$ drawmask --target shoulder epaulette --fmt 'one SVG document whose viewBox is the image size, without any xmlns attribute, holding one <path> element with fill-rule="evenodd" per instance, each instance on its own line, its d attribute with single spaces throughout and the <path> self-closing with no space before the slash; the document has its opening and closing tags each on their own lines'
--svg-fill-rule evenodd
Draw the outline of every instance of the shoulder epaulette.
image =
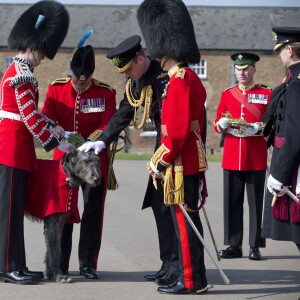
<svg viewBox="0 0 300 300">
<path fill-rule="evenodd" d="M 169 73 L 162 73 L 156 78 L 158 79 L 163 78 L 169 75 L 167 74 Z"/>
<path fill-rule="evenodd" d="M 178 72 L 176 74 L 175 78 L 179 78 L 184 79 L 184 78 L 186 71 L 184 68 L 180 68 Z"/>
<path fill-rule="evenodd" d="M 271 88 L 263 84 L 257 84 L 259 87 L 264 88 L 271 90 L 273 90 Z"/>
<path fill-rule="evenodd" d="M 54 80 L 51 84 L 52 85 L 59 84 L 57 83 L 64 84 L 70 81 L 71 79 L 70 77 L 67 77 L 63 78 L 59 78 Z"/>
<path fill-rule="evenodd" d="M 236 85 L 229 87 L 223 90 L 222 92 L 224 92 L 237 86 L 237 83 Z"/>
<path fill-rule="evenodd" d="M 106 88 L 110 90 L 110 91 L 114 89 L 109 85 L 103 82 L 101 82 L 95 79 L 94 79 L 92 80 L 95 85 L 98 86 Z"/>
</svg>

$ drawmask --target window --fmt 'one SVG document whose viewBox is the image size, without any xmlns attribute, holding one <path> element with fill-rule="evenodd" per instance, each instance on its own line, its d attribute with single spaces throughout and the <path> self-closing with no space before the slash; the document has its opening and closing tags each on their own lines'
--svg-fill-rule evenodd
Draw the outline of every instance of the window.
<svg viewBox="0 0 300 300">
<path fill-rule="evenodd" d="M 13 61 L 14 56 L 7 56 L 6 58 L 5 56 L 4 65 L 4 70 L 5 70 L 10 66 Z"/>
<path fill-rule="evenodd" d="M 201 59 L 199 63 L 197 64 L 190 65 L 190 68 L 202 79 L 206 79 L 207 77 L 207 60 L 205 59 Z"/>
</svg>

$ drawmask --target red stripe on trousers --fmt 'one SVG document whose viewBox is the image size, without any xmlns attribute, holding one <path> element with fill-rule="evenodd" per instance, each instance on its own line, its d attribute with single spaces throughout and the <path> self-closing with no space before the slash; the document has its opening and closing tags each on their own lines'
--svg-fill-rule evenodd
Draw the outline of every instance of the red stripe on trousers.
<svg viewBox="0 0 300 300">
<path fill-rule="evenodd" d="M 192 276 L 192 265 L 191 260 L 189 243 L 185 217 L 183 213 L 178 205 L 175 205 L 176 217 L 178 225 L 180 236 L 180 240 L 182 253 L 183 261 L 184 279 L 184 283 L 185 287 L 189 289 L 193 289 L 194 288 Z"/>
</svg>

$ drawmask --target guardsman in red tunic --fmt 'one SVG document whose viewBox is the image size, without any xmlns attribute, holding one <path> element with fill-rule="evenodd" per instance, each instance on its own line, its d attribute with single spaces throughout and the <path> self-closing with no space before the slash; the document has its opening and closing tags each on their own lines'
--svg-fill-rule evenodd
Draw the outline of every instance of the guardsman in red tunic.
<svg viewBox="0 0 300 300">
<path fill-rule="evenodd" d="M 192 22 L 186 7 L 182 1 L 166 0 L 145 0 L 138 9 L 138 19 L 150 56 L 159 59 L 164 70 L 168 71 L 170 80 L 163 95 L 161 135 L 161 145 L 153 155 L 148 166 L 149 173 L 153 176 L 153 181 L 155 185 L 161 184 L 161 179 L 164 179 L 164 198 L 165 204 L 170 206 L 173 221 L 178 238 L 179 256 L 179 278 L 170 285 L 158 287 L 158 292 L 168 294 L 186 294 L 203 293 L 208 290 L 204 257 L 204 249 L 202 244 L 199 240 L 178 204 L 184 204 L 186 210 L 199 232 L 203 235 L 203 230 L 199 212 L 202 202 L 200 192 L 205 182 L 204 172 L 207 168 L 205 153 L 201 137 L 204 114 L 204 105 L 206 98 L 206 92 L 199 77 L 189 68 L 188 64 L 199 63 L 200 55 L 196 41 Z"/>
<path fill-rule="evenodd" d="M 141 45 L 141 38 L 138 34 L 127 38 L 107 53 L 107 57 L 113 65 L 117 67 L 118 72 L 126 76 L 126 86 L 124 97 L 121 101 L 118 109 L 103 132 L 99 140 L 93 143 L 88 141 L 78 149 L 86 152 L 92 149 L 99 151 L 106 148 L 117 139 L 122 130 L 123 130 L 132 123 L 135 129 L 141 129 L 147 122 L 149 117 L 154 125 L 157 132 L 155 150 L 160 146 L 161 142 L 160 132 L 161 122 L 161 115 L 162 95 L 165 85 L 169 79 L 167 73 L 163 71 L 158 61 L 147 56 Z M 156 190 L 153 185 L 151 176 L 149 176 L 147 187 L 142 207 L 143 210 L 151 206 L 155 219 L 159 244 L 159 254 L 162 264 L 158 271 L 144 275 L 145 280 L 154 281 L 157 285 L 171 283 L 178 277 L 178 256 L 176 236 L 169 206 L 165 206 L 163 200 L 163 189 L 160 184 Z M 141 109 L 143 109 L 143 118 L 138 118 Z"/>
<path fill-rule="evenodd" d="M 84 42 L 93 31 L 88 31 L 82 38 L 74 52 L 71 62 L 71 78 L 64 78 L 58 79 L 51 83 L 48 89 L 42 112 L 50 118 L 54 120 L 68 132 L 75 132 L 79 134 L 86 140 L 96 141 L 116 110 L 116 92 L 108 85 L 98 81 L 92 77 L 95 67 L 95 58 L 92 46 L 83 46 Z M 108 168 L 108 151 L 103 151 L 99 153 L 101 161 L 101 185 L 92 188 L 84 184 L 81 186 L 84 200 L 84 209 L 81 220 L 79 247 L 79 266 L 81 275 L 89 279 L 98 279 L 98 274 L 96 273 L 98 257 L 101 243 L 105 200 L 106 196 L 106 188 Z M 71 223 L 64 226 L 62 237 L 62 246 L 61 269 L 64 274 L 68 274 L 69 262 L 72 245 L 72 240 L 73 224 Z M 64 154 L 58 150 L 54 150 L 54 159 L 60 159 Z"/>
<path fill-rule="evenodd" d="M 267 166 L 267 153 L 266 142 L 262 134 L 263 123 L 262 122 L 262 117 L 265 112 L 270 101 L 271 90 L 266 86 L 254 83 L 253 78 L 256 70 L 254 65 L 260 58 L 256 54 L 250 53 L 235 53 L 231 57 L 234 62 L 235 68 L 235 73 L 238 84 L 223 91 L 221 97 L 219 105 L 217 109 L 214 127 L 218 133 L 226 132 L 223 152 L 222 167 L 224 170 L 224 236 L 225 244 L 230 245 L 227 249 L 219 251 L 222 258 L 237 258 L 242 257 L 243 223 L 243 214 L 244 192 L 246 186 L 249 206 L 250 222 L 249 244 L 250 246 L 249 259 L 254 260 L 261 260 L 261 255 L 258 247 L 265 247 L 265 241 L 261 237 L 261 223 L 263 204 L 264 185 Z"/>
<path fill-rule="evenodd" d="M 38 82 L 33 72 L 34 67 L 38 66 L 45 57 L 53 59 L 68 31 L 69 19 L 68 13 L 62 4 L 53 1 L 40 1 L 24 12 L 17 21 L 10 34 L 8 41 L 9 47 L 20 51 L 1 79 L 0 88 L 0 212 L 0 278 L 7 282 L 22 284 L 30 284 L 43 277 L 43 273 L 29 271 L 26 266 L 24 240 L 24 205 L 26 197 L 27 183 L 30 174 L 38 166 L 34 147 L 34 137 L 48 152 L 57 146 L 64 151 L 68 151 L 69 144 L 61 140 L 60 136 L 63 135 L 63 129 L 38 111 Z"/>
</svg>

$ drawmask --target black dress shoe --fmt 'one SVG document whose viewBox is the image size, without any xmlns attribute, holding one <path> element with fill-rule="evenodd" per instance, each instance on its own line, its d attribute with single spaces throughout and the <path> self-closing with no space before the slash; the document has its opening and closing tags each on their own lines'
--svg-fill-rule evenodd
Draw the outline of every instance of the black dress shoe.
<svg viewBox="0 0 300 300">
<path fill-rule="evenodd" d="M 16 284 L 30 284 L 37 283 L 37 279 L 33 276 L 27 275 L 24 274 L 22 270 L 17 270 L 19 271 L 14 271 L 6 273 L 0 273 L 0 277 L 4 282 L 8 282 Z"/>
<path fill-rule="evenodd" d="M 156 279 L 155 282 L 158 285 L 162 286 L 166 286 L 170 285 L 176 281 L 178 280 L 179 275 L 174 273 L 169 272 L 167 273 L 161 278 Z"/>
<path fill-rule="evenodd" d="M 242 256 L 242 247 L 240 246 L 230 246 L 224 250 L 220 250 L 219 253 L 221 258 L 229 259 L 234 258 L 241 258 Z"/>
<path fill-rule="evenodd" d="M 99 279 L 99 277 L 95 270 L 92 268 L 88 267 L 85 267 L 80 270 L 80 275 L 83 276 L 88 279 Z"/>
<path fill-rule="evenodd" d="M 33 277 L 37 279 L 38 280 L 40 280 L 44 278 L 44 276 L 43 272 L 37 271 L 31 271 L 27 269 L 29 268 L 25 267 L 23 269 L 22 267 L 22 272 L 26 275 L 32 276 Z"/>
<path fill-rule="evenodd" d="M 159 292 L 165 294 L 202 294 L 206 293 L 208 289 L 212 288 L 214 286 L 208 285 L 203 288 L 192 289 L 188 289 L 178 280 L 176 281 L 170 285 L 165 287 L 160 287 L 156 290 Z"/>
<path fill-rule="evenodd" d="M 161 278 L 167 273 L 167 269 L 166 269 L 162 267 L 160 270 L 155 273 L 151 274 L 148 274 L 144 275 L 144 277 L 145 279 L 150 281 L 154 281 Z"/>
<path fill-rule="evenodd" d="M 261 260 L 261 254 L 259 250 L 259 248 L 250 248 L 249 255 L 249 259 L 252 260 Z"/>
<path fill-rule="evenodd" d="M 192 291 L 188 289 L 178 280 L 168 286 L 160 287 L 156 290 L 159 292 L 165 294 L 190 294 Z"/>
</svg>

